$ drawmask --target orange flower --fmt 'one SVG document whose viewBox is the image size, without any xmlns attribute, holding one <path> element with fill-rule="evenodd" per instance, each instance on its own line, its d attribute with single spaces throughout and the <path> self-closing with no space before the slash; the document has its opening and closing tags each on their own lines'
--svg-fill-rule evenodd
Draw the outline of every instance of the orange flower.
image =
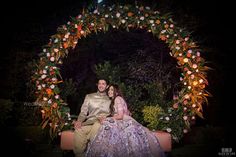
<svg viewBox="0 0 236 157">
<path fill-rule="evenodd" d="M 69 43 L 65 42 L 64 41 L 63 46 L 65 49 L 68 48 L 68 44 Z"/>
<path fill-rule="evenodd" d="M 191 57 L 191 53 L 187 53 L 187 57 L 191 58 L 189 57 Z"/>
<path fill-rule="evenodd" d="M 130 12 L 128 12 L 128 17 L 130 17 L 134 15 L 134 13 Z"/>
<path fill-rule="evenodd" d="M 52 89 L 48 88 L 49 89 L 46 89 L 47 94 L 50 95 L 52 94 Z"/>
<path fill-rule="evenodd" d="M 78 31 L 80 32 L 82 30 L 82 26 L 80 24 L 77 28 Z"/>
<path fill-rule="evenodd" d="M 156 22 L 156 24 L 160 24 L 160 20 L 156 20 L 155 24 Z"/>
<path fill-rule="evenodd" d="M 167 39 L 166 36 L 162 35 L 161 37 L 160 35 L 160 39 L 164 41 Z"/>
<path fill-rule="evenodd" d="M 164 27 L 167 28 L 170 26 L 167 24 L 166 23 Z"/>
</svg>

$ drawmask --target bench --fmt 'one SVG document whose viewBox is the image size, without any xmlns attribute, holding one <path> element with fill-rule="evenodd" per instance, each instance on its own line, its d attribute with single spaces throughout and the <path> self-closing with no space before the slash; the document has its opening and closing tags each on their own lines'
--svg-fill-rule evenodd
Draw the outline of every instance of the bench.
<svg viewBox="0 0 236 157">
<path fill-rule="evenodd" d="M 73 150 L 74 144 L 73 140 L 74 136 L 74 132 L 71 130 L 67 130 L 69 131 L 64 131 L 61 133 L 60 144 L 60 148 L 63 150 Z M 172 146 L 171 135 L 169 133 L 162 131 L 156 131 L 155 134 L 159 141 L 162 148 L 164 152 L 170 152 L 172 148 Z"/>
</svg>

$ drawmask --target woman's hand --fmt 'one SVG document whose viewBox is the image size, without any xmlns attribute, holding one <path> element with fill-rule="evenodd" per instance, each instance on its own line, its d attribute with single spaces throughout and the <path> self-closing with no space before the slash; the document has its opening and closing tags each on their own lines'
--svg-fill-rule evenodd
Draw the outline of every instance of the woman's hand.
<svg viewBox="0 0 236 157">
<path fill-rule="evenodd" d="M 106 118 L 105 116 L 100 116 L 102 117 L 98 117 L 99 122 L 102 124 L 103 124 L 103 123 Z"/>
</svg>

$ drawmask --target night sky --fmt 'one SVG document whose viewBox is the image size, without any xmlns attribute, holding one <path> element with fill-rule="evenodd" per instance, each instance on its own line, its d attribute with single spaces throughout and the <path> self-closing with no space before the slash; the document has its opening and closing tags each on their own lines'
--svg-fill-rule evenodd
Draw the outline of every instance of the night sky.
<svg viewBox="0 0 236 157">
<path fill-rule="evenodd" d="M 235 34 L 234 19 L 233 14 L 235 9 L 231 3 L 226 0 L 218 2 L 214 1 L 182 0 L 183 1 L 173 0 L 160 0 L 156 2 L 164 6 L 172 12 L 173 12 L 173 16 L 181 17 L 180 23 L 189 26 L 188 21 L 191 23 L 190 28 L 195 24 L 193 35 L 196 35 L 196 39 L 200 39 L 200 44 L 207 48 L 208 52 L 203 52 L 202 55 L 209 63 L 213 70 L 209 71 L 208 79 L 209 83 L 209 87 L 207 87 L 210 93 L 212 93 L 213 97 L 209 98 L 209 106 L 205 109 L 206 117 L 206 123 L 210 123 L 215 126 L 219 125 L 225 127 L 227 134 L 227 138 L 229 145 L 228 147 L 234 147 L 229 143 L 233 140 L 232 136 L 234 137 L 232 129 L 234 124 L 232 118 L 235 114 L 232 109 L 233 105 L 235 105 L 234 92 L 230 92 L 229 90 L 234 91 L 234 84 L 232 76 L 234 72 L 233 50 L 235 43 L 234 32 Z M 9 74 L 17 57 L 15 53 L 17 50 L 24 51 L 28 53 L 41 51 L 41 47 L 49 41 L 50 36 L 56 33 L 57 27 L 69 21 L 71 17 L 78 15 L 82 6 L 87 4 L 85 2 L 78 0 L 63 0 L 59 1 L 53 0 L 48 0 L 50 3 L 45 0 L 36 1 L 24 2 L 20 1 L 16 2 L 7 1 L 6 4 L 1 4 L 7 11 L 1 11 L 2 34 L 1 38 L 3 41 L 0 60 L 1 84 L 1 92 L 2 98 L 9 98 L 7 93 L 10 92 Z M 36 55 L 29 55 L 28 59 L 32 59 Z"/>
</svg>

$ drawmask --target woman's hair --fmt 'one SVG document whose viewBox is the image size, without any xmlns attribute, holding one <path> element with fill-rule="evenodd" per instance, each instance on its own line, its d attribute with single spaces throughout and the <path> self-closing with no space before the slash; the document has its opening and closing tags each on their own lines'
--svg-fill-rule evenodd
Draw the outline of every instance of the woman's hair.
<svg viewBox="0 0 236 157">
<path fill-rule="evenodd" d="M 115 99 L 118 95 L 119 96 L 123 98 L 123 95 L 118 85 L 116 84 L 110 84 L 107 91 L 109 91 L 109 88 L 112 87 L 113 87 L 114 91 L 113 90 L 114 96 L 115 97 L 111 98 L 110 111 L 110 116 L 113 116 L 114 112 L 114 107 Z"/>
</svg>

